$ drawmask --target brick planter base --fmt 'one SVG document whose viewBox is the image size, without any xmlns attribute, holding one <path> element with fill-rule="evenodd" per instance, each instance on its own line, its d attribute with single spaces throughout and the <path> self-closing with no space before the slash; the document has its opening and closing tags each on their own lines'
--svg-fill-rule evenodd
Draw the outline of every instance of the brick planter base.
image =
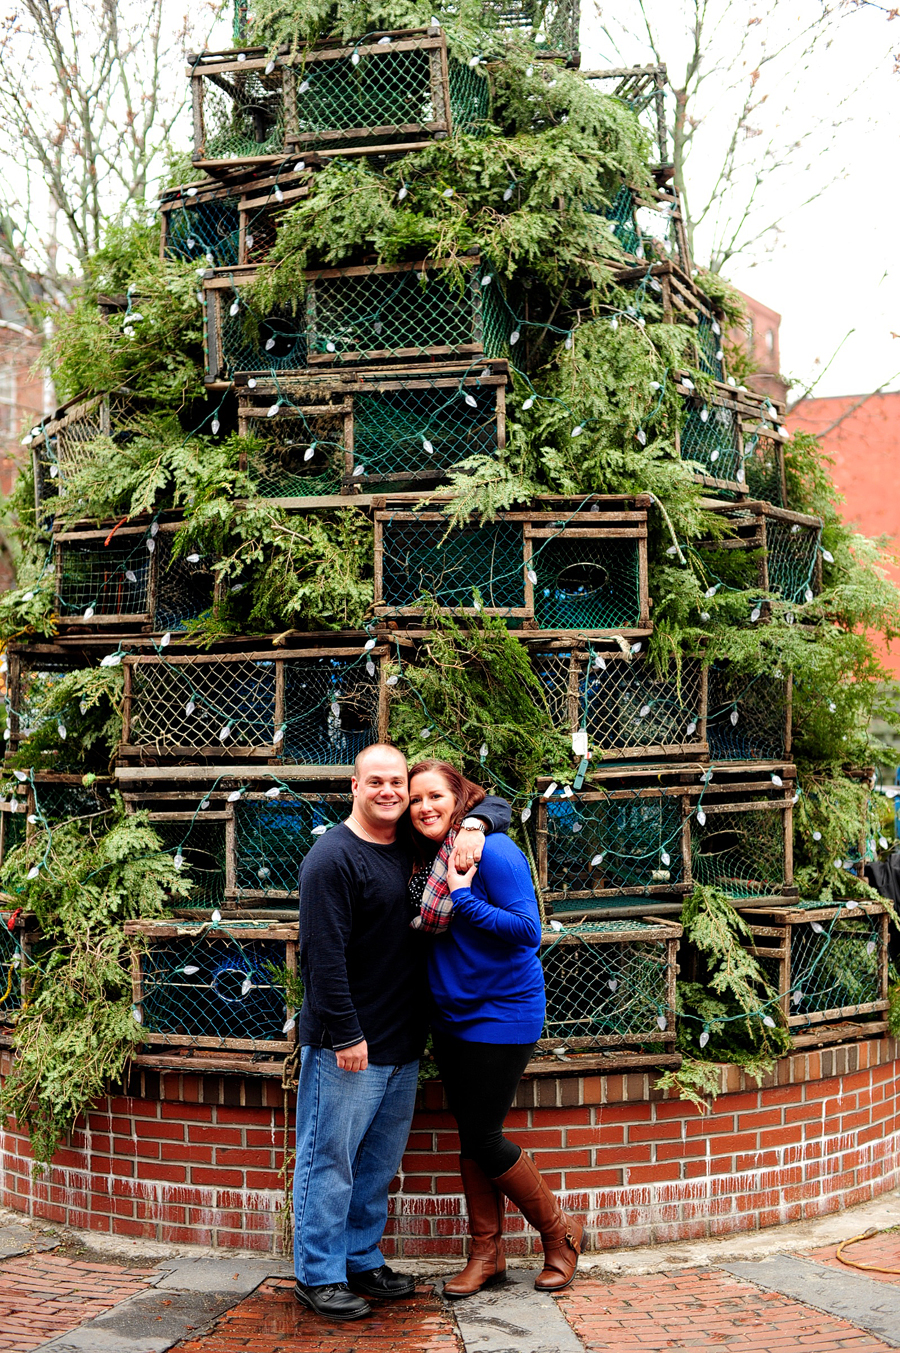
<svg viewBox="0 0 900 1353">
<path fill-rule="evenodd" d="M 512 1136 L 530 1151 L 570 1209 L 585 1216 L 594 1248 L 632 1246 L 757 1229 L 836 1212 L 894 1188 L 900 1181 L 897 1074 L 900 1043 L 892 1038 L 875 1039 L 783 1058 L 762 1087 L 727 1067 L 711 1115 L 652 1089 L 657 1074 L 543 1077 L 524 1082 L 507 1126 Z M 279 1176 L 284 1138 L 283 1093 L 277 1081 L 264 1078 L 154 1071 L 136 1068 L 124 1093 L 101 1100 L 57 1156 L 48 1174 L 34 1176 L 26 1135 L 12 1129 L 0 1134 L 0 1184 L 3 1204 L 25 1214 L 78 1228 L 173 1243 L 194 1243 L 269 1251 L 275 1248 L 284 1187 Z M 423 1093 L 401 1173 L 395 1184 L 384 1252 L 409 1258 L 459 1255 L 465 1235 L 453 1123 L 442 1107 L 441 1086 L 432 1083 Z M 528 1254 L 534 1239 L 517 1213 L 509 1214 L 509 1251 Z"/>
</svg>

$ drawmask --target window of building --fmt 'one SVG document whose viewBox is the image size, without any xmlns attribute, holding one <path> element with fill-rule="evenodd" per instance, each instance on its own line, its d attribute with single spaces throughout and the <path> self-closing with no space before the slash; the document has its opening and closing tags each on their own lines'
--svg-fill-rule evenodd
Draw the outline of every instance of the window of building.
<svg viewBox="0 0 900 1353">
<path fill-rule="evenodd" d="M 0 434 L 10 435 L 16 431 L 16 371 L 14 366 L 0 366 Z"/>
<path fill-rule="evenodd" d="M 767 353 L 773 354 L 775 349 L 775 334 L 774 330 L 770 328 L 765 332 L 765 345 Z"/>
</svg>

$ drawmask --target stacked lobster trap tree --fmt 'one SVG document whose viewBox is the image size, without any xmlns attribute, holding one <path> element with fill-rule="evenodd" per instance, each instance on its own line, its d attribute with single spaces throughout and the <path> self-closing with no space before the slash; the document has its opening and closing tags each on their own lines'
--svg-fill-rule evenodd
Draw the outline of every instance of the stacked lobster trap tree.
<svg viewBox="0 0 900 1353">
<path fill-rule="evenodd" d="M 292 1051 L 299 989 L 294 946 L 297 865 L 318 836 L 347 814 L 351 762 L 364 745 L 391 738 L 411 758 L 440 755 L 515 802 L 514 832 L 530 857 L 543 914 L 548 1015 L 534 1070 L 659 1065 L 695 1093 L 707 1058 L 761 1065 L 791 1043 L 883 1030 L 889 997 L 887 931 L 862 863 L 888 847 L 864 770 L 883 675 L 867 631 L 896 627 L 898 598 L 874 566 L 874 547 L 842 527 L 819 448 L 784 428 L 783 410 L 747 387 L 736 293 L 693 264 L 665 142 L 665 68 L 579 72 L 576 7 L 515 4 L 317 6 L 260 0 L 232 50 L 190 56 L 194 138 L 157 207 L 112 228 L 47 343 L 64 406 L 25 437 L 32 456 L 12 496 L 21 548 L 18 588 L 0 601 L 6 672 L 6 757 L 0 835 L 8 937 L 1 1013 L 17 1055 L 1 1108 L 27 1122 L 44 1160 L 75 1113 L 131 1060 L 270 1074 Z"/>
</svg>

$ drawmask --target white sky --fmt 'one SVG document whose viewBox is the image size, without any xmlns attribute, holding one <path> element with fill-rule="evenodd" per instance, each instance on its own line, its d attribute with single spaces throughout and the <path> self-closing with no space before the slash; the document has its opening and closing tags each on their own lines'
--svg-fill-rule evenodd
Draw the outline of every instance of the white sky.
<svg viewBox="0 0 900 1353">
<path fill-rule="evenodd" d="M 900 285 L 897 238 L 900 233 L 900 74 L 894 73 L 891 52 L 900 50 L 900 20 L 891 23 L 875 9 L 854 10 L 834 4 L 838 21 L 829 47 L 814 55 L 806 69 L 796 60 L 764 70 L 756 90 L 769 96 L 752 119 L 766 134 L 744 143 L 747 175 L 754 169 L 753 156 L 768 137 L 811 135 L 795 165 L 762 188 L 762 198 L 771 213 L 786 212 L 777 241 L 732 260 L 722 271 L 741 289 L 782 313 L 781 353 L 783 373 L 802 385 L 815 379 L 850 330 L 854 330 L 815 390 L 822 395 L 868 392 L 894 377 L 887 388 L 900 389 L 900 336 Z M 751 34 L 766 33 L 770 45 L 798 30 L 820 9 L 814 0 L 708 0 L 709 11 L 727 12 L 717 51 L 724 57 L 746 29 L 747 16 L 758 17 Z M 694 8 L 690 0 L 645 0 L 647 12 L 658 26 L 658 43 L 673 83 L 679 83 L 688 49 L 685 16 Z M 688 174 L 688 188 L 700 188 L 721 162 L 721 135 L 729 120 L 722 78 L 707 106 Z M 582 8 L 582 67 L 588 69 L 621 64 L 588 0 Z M 633 25 L 633 35 L 619 49 L 631 65 L 653 60 L 640 41 L 639 0 L 619 0 L 603 7 L 605 19 Z M 821 198 L 804 207 L 813 180 L 834 181 Z M 701 231 L 697 260 L 705 263 Z"/>
</svg>

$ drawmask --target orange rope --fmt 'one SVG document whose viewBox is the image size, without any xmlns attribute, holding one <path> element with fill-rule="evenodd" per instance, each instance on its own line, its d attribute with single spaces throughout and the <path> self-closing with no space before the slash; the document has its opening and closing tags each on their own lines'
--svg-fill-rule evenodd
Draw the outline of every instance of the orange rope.
<svg viewBox="0 0 900 1353">
<path fill-rule="evenodd" d="M 847 1246 L 880 1234 L 879 1229 L 872 1227 L 861 1234 L 848 1239 L 839 1244 L 836 1251 L 836 1257 L 841 1263 L 858 1269 L 900 1276 L 900 1269 L 884 1267 L 852 1260 L 844 1257 L 842 1252 Z"/>
</svg>

